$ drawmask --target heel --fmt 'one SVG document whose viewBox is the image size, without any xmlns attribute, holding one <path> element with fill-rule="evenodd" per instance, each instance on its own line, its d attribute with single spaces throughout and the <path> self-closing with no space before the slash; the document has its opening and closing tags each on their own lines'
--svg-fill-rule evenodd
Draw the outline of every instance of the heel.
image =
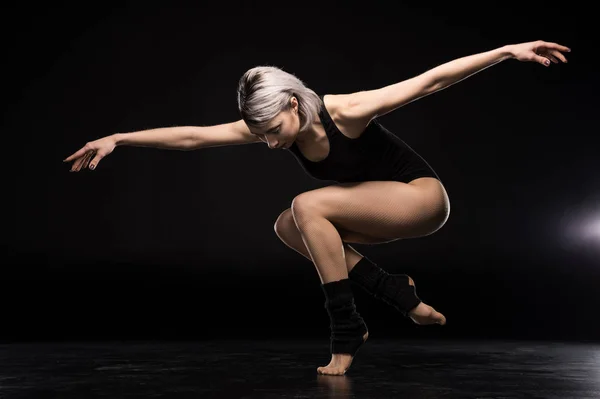
<svg viewBox="0 0 600 399">
<path fill-rule="evenodd" d="M 409 284 L 411 278 L 405 274 L 389 274 L 365 256 L 353 267 L 349 274 L 349 278 L 374 297 L 381 300 L 395 308 L 405 316 L 413 309 L 419 305 L 421 301 L 417 294 L 414 286 Z"/>
<path fill-rule="evenodd" d="M 367 341 L 363 336 L 369 332 L 365 324 L 362 330 L 361 335 L 357 337 L 353 337 L 348 340 L 337 340 L 333 338 L 330 339 L 330 354 L 350 354 L 353 358 L 360 348 Z"/>
</svg>

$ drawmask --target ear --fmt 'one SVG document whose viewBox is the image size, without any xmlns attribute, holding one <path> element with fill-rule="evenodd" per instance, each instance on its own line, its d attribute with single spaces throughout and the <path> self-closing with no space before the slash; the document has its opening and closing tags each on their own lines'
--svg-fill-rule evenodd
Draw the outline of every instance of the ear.
<svg viewBox="0 0 600 399">
<path fill-rule="evenodd" d="M 296 97 L 294 96 L 292 96 L 290 100 L 290 105 L 292 109 L 297 109 L 298 107 L 298 101 Z"/>
</svg>

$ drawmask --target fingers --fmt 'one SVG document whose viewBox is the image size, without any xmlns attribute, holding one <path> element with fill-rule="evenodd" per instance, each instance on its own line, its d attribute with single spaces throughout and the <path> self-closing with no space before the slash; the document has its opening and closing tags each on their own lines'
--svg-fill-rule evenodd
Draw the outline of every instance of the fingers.
<svg viewBox="0 0 600 399">
<path fill-rule="evenodd" d="M 549 49 L 556 50 L 564 52 L 568 52 L 572 51 L 567 47 L 556 43 L 550 42 L 544 42 L 544 45 L 548 47 Z"/>
<path fill-rule="evenodd" d="M 78 158 L 76 162 L 74 163 L 73 168 L 75 172 L 79 172 L 81 170 L 81 166 L 82 166 L 86 159 L 89 155 L 89 153 L 85 153 L 82 157 Z"/>
<path fill-rule="evenodd" d="M 556 50 L 549 50 L 549 53 L 553 55 L 555 57 L 559 59 L 563 62 L 566 63 L 568 62 L 566 58 L 560 51 Z M 557 62 L 559 61 L 554 61 Z"/>
<path fill-rule="evenodd" d="M 571 52 L 570 48 L 556 43 L 550 42 L 544 42 L 542 41 L 538 44 L 536 54 L 544 56 L 556 63 L 557 59 L 567 64 L 567 59 L 561 52 Z"/>
<path fill-rule="evenodd" d="M 533 57 L 533 60 L 545 66 L 549 66 L 550 64 L 550 60 L 547 58 L 536 53 Z"/>
<path fill-rule="evenodd" d="M 103 156 L 97 153 L 96 155 L 91 162 L 89 167 L 92 171 L 93 170 L 95 169 L 99 162 L 103 157 Z"/>
<path fill-rule="evenodd" d="M 536 52 L 534 57 L 534 61 L 538 62 L 546 66 L 550 65 L 549 60 L 556 64 L 559 63 L 559 60 L 565 63 L 568 62 L 566 58 L 560 51 L 551 49 L 541 49 Z"/>
<path fill-rule="evenodd" d="M 87 168 L 90 162 L 90 161 L 93 157 L 95 153 L 95 151 L 90 151 L 87 155 L 82 165 L 83 170 L 84 169 Z"/>
<path fill-rule="evenodd" d="M 82 156 L 75 160 L 75 161 L 72 166 L 71 170 L 72 172 L 76 172 L 80 171 L 83 166 L 85 169 L 85 165 L 89 160 L 94 153 L 93 151 L 89 151 Z"/>
<path fill-rule="evenodd" d="M 551 42 L 539 41 L 535 41 L 533 49 L 535 54 L 532 58 L 532 60 L 541 64 L 545 66 L 549 66 L 550 62 L 557 63 L 561 60 L 564 64 L 568 62 L 566 58 L 561 52 L 569 52 L 572 50 L 566 46 Z"/>
<path fill-rule="evenodd" d="M 98 150 L 89 149 L 88 144 L 81 149 L 64 160 L 63 162 L 74 160 L 73 164 L 70 170 L 72 172 L 78 172 L 81 170 L 89 167 L 90 170 L 94 170 L 100 161 L 104 156 L 96 151 Z"/>
<path fill-rule="evenodd" d="M 82 156 L 82 160 L 77 171 L 79 171 L 83 168 L 85 168 L 85 165 L 93 153 L 89 152 L 88 153 L 87 152 L 83 158 Z"/>
<path fill-rule="evenodd" d="M 554 63 L 556 64 L 560 61 L 557 58 L 549 53 L 548 53 L 546 54 L 545 55 L 546 59 L 547 58 Z"/>
<path fill-rule="evenodd" d="M 77 158 L 71 167 L 70 171 L 73 172 L 77 171 L 80 163 L 81 163 L 83 156 L 79 157 L 81 158 Z"/>
<path fill-rule="evenodd" d="M 78 158 L 85 154 L 85 153 L 87 150 L 86 145 L 79 150 L 62 161 L 64 162 L 68 162 L 76 158 Z"/>
</svg>

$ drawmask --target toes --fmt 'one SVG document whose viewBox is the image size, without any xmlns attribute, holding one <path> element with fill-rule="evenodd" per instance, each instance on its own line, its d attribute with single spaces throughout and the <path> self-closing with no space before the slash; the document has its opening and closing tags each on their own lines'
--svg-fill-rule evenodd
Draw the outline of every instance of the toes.
<svg viewBox="0 0 600 399">
<path fill-rule="evenodd" d="M 328 375 L 344 375 L 346 371 L 346 370 L 341 369 L 337 368 L 328 368 L 320 367 L 316 370 L 319 374 Z"/>
<path fill-rule="evenodd" d="M 435 314 L 435 322 L 441 325 L 443 325 L 446 323 L 446 319 L 444 315 L 436 311 Z"/>
</svg>

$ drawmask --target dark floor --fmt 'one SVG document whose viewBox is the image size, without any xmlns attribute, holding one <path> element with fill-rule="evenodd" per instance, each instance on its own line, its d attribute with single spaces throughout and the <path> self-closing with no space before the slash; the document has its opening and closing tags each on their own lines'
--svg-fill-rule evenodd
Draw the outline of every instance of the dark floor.
<svg viewBox="0 0 600 399">
<path fill-rule="evenodd" d="M 89 398 L 96 397 L 119 398 L 129 397 L 216 398 L 561 398 L 600 398 L 600 349 L 597 345 L 538 342 L 383 340 L 371 341 L 361 348 L 345 376 L 323 376 L 316 373 L 316 367 L 329 363 L 328 342 L 219 341 L 197 342 L 31 343 L 0 344 L 0 398 Z"/>
</svg>

